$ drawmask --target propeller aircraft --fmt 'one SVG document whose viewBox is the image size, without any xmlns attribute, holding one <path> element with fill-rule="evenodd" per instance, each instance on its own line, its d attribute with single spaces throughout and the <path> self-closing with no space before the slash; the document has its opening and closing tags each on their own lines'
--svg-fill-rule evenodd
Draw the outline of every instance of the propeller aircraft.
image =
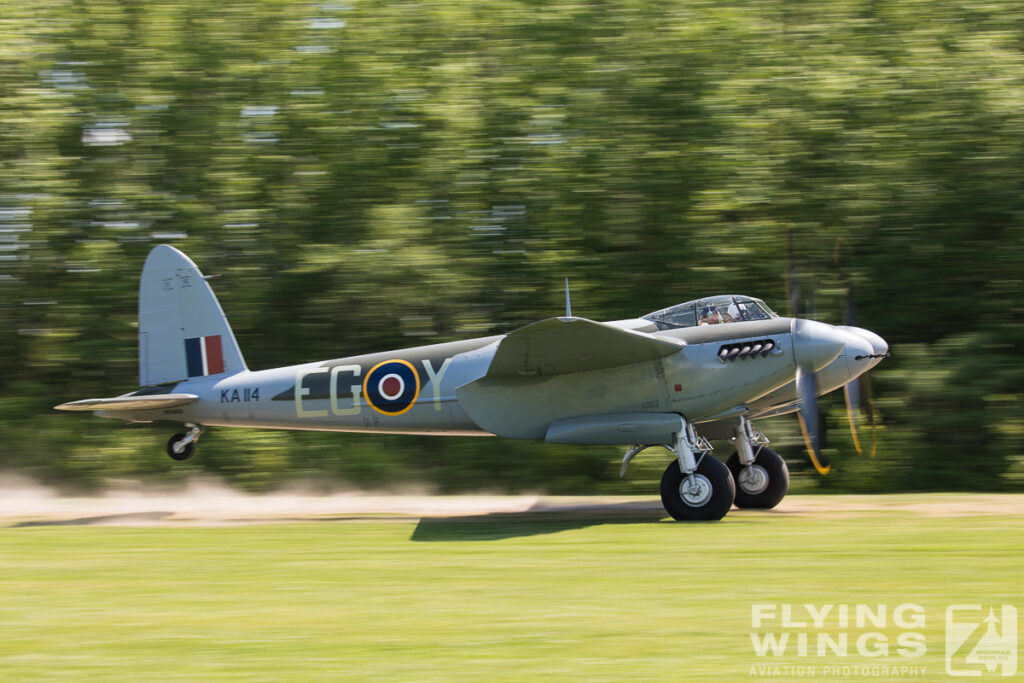
<svg viewBox="0 0 1024 683">
<path fill-rule="evenodd" d="M 824 475 L 830 467 L 820 450 L 816 398 L 837 388 L 859 397 L 858 378 L 888 356 L 888 344 L 877 334 L 852 325 L 836 326 L 801 318 L 780 317 L 759 299 L 737 295 L 714 296 L 683 303 L 633 319 L 599 322 L 572 315 L 567 300 L 566 315 L 542 320 L 505 334 L 255 371 L 247 368 L 230 326 L 205 276 L 190 258 L 168 244 L 152 248 L 142 270 L 139 300 L 139 389 L 117 397 L 79 400 L 55 406 L 58 410 L 84 411 L 129 422 L 177 422 L 186 428 L 169 439 L 166 452 L 177 461 L 190 458 L 205 427 L 237 427 L 355 432 L 483 436 L 541 440 L 552 444 L 627 445 L 620 477 L 637 454 L 654 445 L 674 455 L 661 480 L 661 498 L 666 510 L 675 520 L 718 520 L 733 507 L 772 508 L 784 498 L 789 486 L 788 468 L 753 421 L 797 412 L 814 467 Z M 724 463 L 711 454 L 711 439 L 735 443 L 736 452 Z"/>
</svg>

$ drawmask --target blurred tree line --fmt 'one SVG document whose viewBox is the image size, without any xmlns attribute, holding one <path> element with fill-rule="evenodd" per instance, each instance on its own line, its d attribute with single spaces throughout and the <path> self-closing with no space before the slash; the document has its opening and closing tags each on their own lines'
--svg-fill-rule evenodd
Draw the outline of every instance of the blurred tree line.
<svg viewBox="0 0 1024 683">
<path fill-rule="evenodd" d="M 115 395 L 136 387 L 136 296 L 141 263 L 154 243 L 182 247 L 209 275 L 253 369 L 507 331 L 561 311 L 561 278 L 571 278 L 575 313 L 599 320 L 632 317 L 681 301 L 720 292 L 749 293 L 786 312 L 786 262 L 793 260 L 815 318 L 837 323 L 847 290 L 856 294 L 859 323 L 887 338 L 895 355 L 872 373 L 882 425 L 876 459 L 853 456 L 841 398 L 827 402 L 832 476 L 807 477 L 791 417 L 761 424 L 791 460 L 797 486 L 839 490 L 1008 489 L 1024 486 L 1021 342 L 1024 335 L 1024 9 L 1019 2 L 777 1 L 468 2 L 111 0 L 4 1 L 0 5 L 0 419 L 5 438 L 0 470 L 24 472 L 45 481 L 90 487 L 112 478 L 173 482 L 202 469 L 256 491 L 295 479 L 374 486 L 425 484 L 441 490 L 649 491 L 665 462 L 649 455 L 622 485 L 615 477 L 620 449 L 556 447 L 500 440 L 209 430 L 194 461 L 176 466 L 162 452 L 168 426 L 121 426 L 89 417 L 52 413 L 52 404 L 83 397 Z"/>
</svg>

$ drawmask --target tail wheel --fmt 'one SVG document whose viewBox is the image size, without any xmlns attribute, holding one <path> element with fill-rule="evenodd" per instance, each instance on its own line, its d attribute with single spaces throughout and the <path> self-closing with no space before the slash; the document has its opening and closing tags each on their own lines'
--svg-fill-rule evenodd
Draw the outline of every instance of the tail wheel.
<svg viewBox="0 0 1024 683">
<path fill-rule="evenodd" d="M 190 458 L 195 453 L 195 443 L 194 441 L 183 446 L 179 445 L 179 442 L 185 439 L 187 435 L 183 433 L 172 435 L 167 444 L 167 452 L 170 457 L 177 461 L 184 461 Z"/>
<path fill-rule="evenodd" d="M 731 455 L 726 464 L 736 483 L 735 503 L 738 508 L 772 509 L 779 504 L 788 491 L 790 476 L 785 461 L 773 450 L 761 446 L 756 455 L 754 462 L 745 467 L 741 464 L 737 452 Z"/>
<path fill-rule="evenodd" d="M 736 493 L 736 487 L 729 469 L 719 460 L 709 455 L 700 458 L 696 472 L 685 476 L 680 469 L 678 460 L 673 460 L 664 472 L 661 482 L 661 498 L 666 511 L 676 520 L 718 520 L 724 517 L 731 507 Z"/>
</svg>

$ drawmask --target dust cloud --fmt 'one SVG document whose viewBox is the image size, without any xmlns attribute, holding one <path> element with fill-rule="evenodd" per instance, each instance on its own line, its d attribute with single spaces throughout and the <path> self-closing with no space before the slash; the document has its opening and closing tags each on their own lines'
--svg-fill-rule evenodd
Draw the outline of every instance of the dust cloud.
<svg viewBox="0 0 1024 683">
<path fill-rule="evenodd" d="M 112 482 L 104 493 L 86 496 L 67 495 L 21 476 L 0 474 L 0 527 L 75 525 L 139 526 L 166 525 L 225 525 L 324 520 L 455 518 L 476 518 L 491 515 L 540 514 L 568 518 L 638 517 L 655 521 L 665 516 L 658 496 L 565 496 L 473 494 L 469 495 L 434 495 L 424 488 L 381 491 L 339 490 L 325 495 L 298 486 L 265 494 L 244 493 L 210 477 L 195 478 L 177 490 L 146 487 L 134 482 Z M 1024 494 L 947 493 L 891 495 L 790 495 L 773 511 L 733 509 L 726 520 L 752 516 L 843 517 L 882 513 L 950 517 L 1024 514 Z"/>
<path fill-rule="evenodd" d="M 155 489 L 128 482 L 115 482 L 103 493 L 86 496 L 69 496 L 19 475 L 0 475 L 0 526 L 34 521 L 116 525 L 149 524 L 160 522 L 224 524 L 250 522 L 364 516 L 415 518 L 434 516 L 466 516 L 529 511 L 537 505 L 539 497 L 534 495 L 511 496 L 482 494 L 449 496 L 432 495 L 425 489 L 408 489 L 380 491 L 341 490 L 327 494 L 314 494 L 297 487 L 264 494 L 251 494 L 234 489 L 213 478 L 193 478 L 180 490 Z"/>
</svg>

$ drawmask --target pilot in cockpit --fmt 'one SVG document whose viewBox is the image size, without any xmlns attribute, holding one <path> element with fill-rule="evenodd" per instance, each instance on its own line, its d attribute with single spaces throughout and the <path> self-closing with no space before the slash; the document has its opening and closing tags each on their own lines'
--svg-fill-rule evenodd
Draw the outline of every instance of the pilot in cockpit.
<svg viewBox="0 0 1024 683">
<path fill-rule="evenodd" d="M 717 306 L 712 304 L 702 308 L 701 314 L 698 325 L 702 326 L 727 322 L 727 318 L 719 312 Z"/>
</svg>

